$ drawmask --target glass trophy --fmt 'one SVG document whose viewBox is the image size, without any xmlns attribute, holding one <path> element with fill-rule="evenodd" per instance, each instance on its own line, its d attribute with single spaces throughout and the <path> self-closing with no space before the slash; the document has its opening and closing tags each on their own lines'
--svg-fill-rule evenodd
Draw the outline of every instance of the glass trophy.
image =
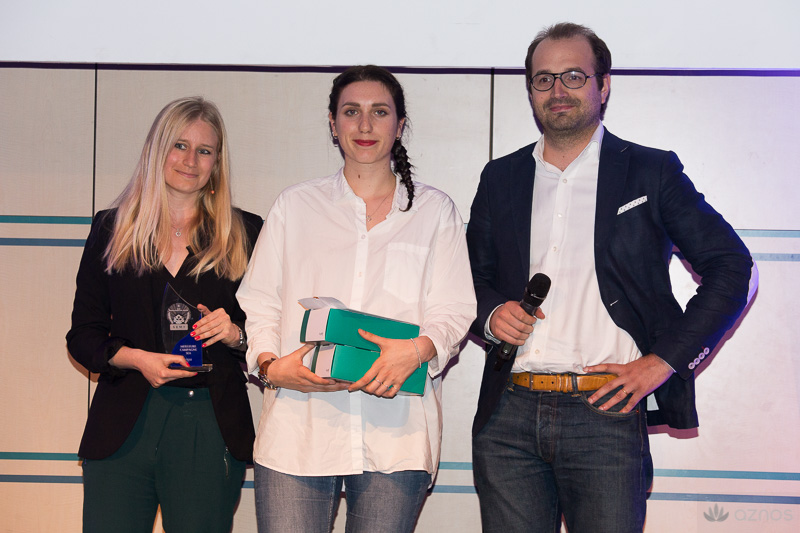
<svg viewBox="0 0 800 533">
<path fill-rule="evenodd" d="M 169 368 L 197 372 L 209 372 L 212 368 L 212 364 L 203 364 L 203 340 L 194 339 L 190 334 L 193 324 L 202 318 L 202 313 L 195 307 L 187 303 L 174 289 L 168 282 L 164 291 L 161 309 L 161 320 L 162 336 L 165 352 L 183 356 L 188 363 L 188 367 L 182 366 L 176 363 L 171 364 Z"/>
</svg>

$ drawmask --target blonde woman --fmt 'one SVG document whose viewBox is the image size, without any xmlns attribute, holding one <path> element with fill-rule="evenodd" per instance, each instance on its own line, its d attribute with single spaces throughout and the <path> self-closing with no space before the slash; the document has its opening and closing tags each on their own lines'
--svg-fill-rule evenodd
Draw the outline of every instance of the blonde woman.
<svg viewBox="0 0 800 533">
<path fill-rule="evenodd" d="M 82 366 L 100 376 L 79 450 L 84 472 L 84 531 L 151 531 L 159 504 L 165 529 L 171 532 L 229 531 L 241 488 L 246 462 L 251 459 L 254 433 L 241 365 L 247 345 L 243 329 L 245 316 L 234 297 L 262 223 L 259 216 L 232 208 L 227 140 L 223 122 L 216 105 L 201 98 L 184 98 L 169 103 L 154 120 L 132 178 L 111 209 L 96 214 L 79 267 L 71 328 L 67 336 L 69 352 Z M 189 325 L 186 333 L 202 344 L 202 362 L 210 365 L 210 372 L 191 372 L 184 356 L 168 354 L 161 336 L 171 323 L 164 321 L 164 293 L 177 294 L 181 301 L 197 309 L 202 318 Z"/>
</svg>

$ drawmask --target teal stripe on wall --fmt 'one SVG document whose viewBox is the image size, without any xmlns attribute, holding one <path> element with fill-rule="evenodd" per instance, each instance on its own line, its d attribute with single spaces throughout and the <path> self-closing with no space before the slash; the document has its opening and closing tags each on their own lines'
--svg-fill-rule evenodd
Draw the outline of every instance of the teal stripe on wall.
<svg viewBox="0 0 800 533">
<path fill-rule="evenodd" d="M 766 237 L 789 238 L 800 238 L 800 230 L 735 230 L 740 237 Z"/>
<path fill-rule="evenodd" d="M 44 224 L 76 224 L 87 225 L 91 224 L 92 217 L 69 216 L 46 216 L 24 215 L 0 215 L 0 223 Z M 800 230 L 751 229 L 739 229 L 735 232 L 741 237 L 755 237 L 800 238 Z"/>
<path fill-rule="evenodd" d="M 654 476 L 659 477 L 707 478 L 714 479 L 742 479 L 765 480 L 800 481 L 800 473 L 790 472 L 741 471 L 694 470 L 686 469 L 654 469 Z M 450 462 L 442 461 L 440 464 L 440 470 L 472 470 L 472 463 L 468 462 Z"/>
<path fill-rule="evenodd" d="M 0 246 L 48 247 L 73 247 L 82 248 L 85 244 L 85 239 L 59 239 L 37 238 L 0 238 Z M 753 253 L 752 256 L 755 261 L 760 262 L 800 262 L 800 254 L 782 253 Z"/>
<path fill-rule="evenodd" d="M 59 484 L 82 484 L 82 476 L 66 476 L 44 475 L 0 475 L 0 483 L 36 483 Z"/>
<path fill-rule="evenodd" d="M 472 470 L 472 462 L 451 462 L 441 461 L 439 467 L 440 470 Z"/>
<path fill-rule="evenodd" d="M 37 247 L 77 247 L 82 248 L 85 243 L 85 239 L 61 239 L 39 238 L 0 238 L 0 246 L 14 246 Z"/>
<path fill-rule="evenodd" d="M 39 216 L 17 215 L 0 215 L 0 223 L 13 223 L 36 224 L 67 224 L 71 225 L 78 224 L 87 225 L 91 224 L 92 217 L 60 216 Z"/>
<path fill-rule="evenodd" d="M 800 473 L 784 472 L 730 471 L 700 470 L 668 469 L 654 469 L 654 475 L 658 477 L 708 478 L 725 479 L 742 479 L 765 480 L 800 481 Z"/>
<path fill-rule="evenodd" d="M 50 216 L 6 215 L 0 215 L 0 223 L 39 224 L 52 224 L 83 225 L 91 224 L 92 217 Z M 86 239 L 11 238 L 0 238 L 0 246 L 57 247 L 74 247 L 83 248 Z M 736 230 L 738 235 L 742 237 L 761 237 L 800 238 L 800 230 L 761 230 L 743 229 Z M 800 254 L 790 253 L 753 253 L 752 256 L 755 261 L 766 262 L 800 262 Z"/>
<path fill-rule="evenodd" d="M 649 500 L 670 501 L 695 501 L 729 503 L 748 503 L 794 505 L 800 504 L 800 497 L 790 496 L 760 495 L 682 493 L 681 493 L 652 493 L 647 496 Z M 0 483 L 27 483 L 78 484 L 82 483 L 82 476 L 47 476 L 25 475 L 0 475 Z M 448 494 L 475 494 L 475 488 L 471 485 L 442 485 L 436 484 L 433 489 L 433 493 Z M 242 484 L 244 489 L 254 490 L 254 481 L 246 481 Z"/>
<path fill-rule="evenodd" d="M 660 477 L 706 478 L 715 479 L 744 479 L 790 481 L 800 481 L 800 473 L 791 472 L 740 471 L 696 470 L 686 469 L 654 469 L 654 476 Z M 0 452 L 0 460 L 24 460 L 47 461 L 79 461 L 77 454 L 68 453 L 26 452 Z M 472 462 L 458 462 L 442 461 L 439 466 L 440 470 L 471 471 L 472 467 Z"/>
<path fill-rule="evenodd" d="M 760 495 L 715 494 L 669 493 L 651 493 L 648 497 L 649 500 L 684 501 L 696 501 L 717 502 L 740 503 L 779 504 L 797 505 L 800 504 L 800 497 L 788 496 Z"/>
<path fill-rule="evenodd" d="M 800 254 L 778 253 L 752 253 L 751 255 L 754 261 L 759 262 L 795 262 L 800 261 Z"/>
<path fill-rule="evenodd" d="M 73 453 L 57 453 L 35 452 L 0 452 L 0 460 L 37 460 L 60 461 L 78 461 L 79 457 Z"/>
</svg>

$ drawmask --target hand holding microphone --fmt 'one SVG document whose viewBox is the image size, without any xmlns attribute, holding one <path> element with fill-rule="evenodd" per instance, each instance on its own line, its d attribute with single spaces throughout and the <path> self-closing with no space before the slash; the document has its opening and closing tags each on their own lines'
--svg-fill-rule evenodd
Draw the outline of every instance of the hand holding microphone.
<svg viewBox="0 0 800 533">
<path fill-rule="evenodd" d="M 533 317 L 538 309 L 545 299 L 550 289 L 551 281 L 549 277 L 542 273 L 536 273 L 530 280 L 525 289 L 523 297 L 519 304 L 524 312 Z M 510 360 L 512 353 L 518 346 L 505 341 L 501 346 L 497 353 L 497 360 L 494 369 L 499 370 L 506 361 Z"/>
</svg>

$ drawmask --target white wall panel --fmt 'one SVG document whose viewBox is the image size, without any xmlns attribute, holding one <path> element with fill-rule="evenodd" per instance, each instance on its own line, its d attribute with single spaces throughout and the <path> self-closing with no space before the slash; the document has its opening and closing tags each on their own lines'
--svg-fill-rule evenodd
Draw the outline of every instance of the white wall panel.
<svg viewBox="0 0 800 533">
<path fill-rule="evenodd" d="M 0 173 L 0 214 L 91 216 L 94 101 L 94 70 L 35 69 L 0 69 Z"/>
<path fill-rule="evenodd" d="M 77 268 L 82 250 L 72 247 L 18 246 L 1 246 L 2 260 L 0 264 L 0 291 L 3 301 L 0 311 L 0 395 L 3 407 L 0 411 L 0 451 L 27 452 L 76 453 L 87 411 L 88 381 L 68 355 L 65 338 L 69 326 Z"/>
<path fill-rule="evenodd" d="M 736 229 L 797 229 L 800 218 L 789 197 L 800 198 L 797 192 L 800 163 L 800 151 L 796 147 L 800 132 L 800 77 L 722 76 L 615 76 L 612 80 L 612 93 L 605 121 L 609 130 L 619 136 L 641 144 L 675 151 L 685 166 L 685 171 L 709 201 Z"/>
<path fill-rule="evenodd" d="M 412 163 L 416 166 L 415 179 L 443 190 L 454 200 L 464 220 L 468 219 L 470 206 L 477 186 L 480 170 L 488 159 L 490 137 L 489 126 L 490 84 L 487 75 L 467 74 L 442 74 L 432 72 L 419 74 L 402 74 L 398 76 L 405 89 L 407 110 L 411 123 L 407 146 Z"/>
</svg>

